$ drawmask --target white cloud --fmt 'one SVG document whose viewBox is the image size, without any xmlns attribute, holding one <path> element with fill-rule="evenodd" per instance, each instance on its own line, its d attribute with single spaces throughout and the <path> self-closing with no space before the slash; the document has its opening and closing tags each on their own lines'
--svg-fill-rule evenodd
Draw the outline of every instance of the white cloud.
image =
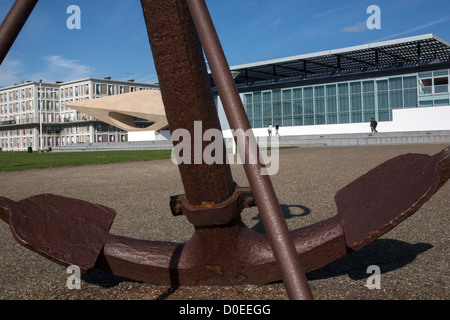
<svg viewBox="0 0 450 320">
<path fill-rule="evenodd" d="M 23 71 L 23 65 L 20 60 L 16 59 L 11 59 L 7 57 L 3 62 L 0 68 L 0 87 L 9 86 L 14 84 L 19 83 L 24 80 L 21 75 Z M 25 80 L 26 81 L 29 79 Z"/>
<path fill-rule="evenodd" d="M 47 69 L 44 73 L 45 77 L 52 81 L 58 81 L 56 80 L 64 81 L 75 80 L 87 77 L 90 77 L 94 70 L 94 68 L 88 65 L 83 65 L 77 60 L 70 60 L 58 55 L 54 55 L 50 56 L 47 56 L 43 58 L 46 62 L 46 69 Z"/>
<path fill-rule="evenodd" d="M 41 58 L 45 64 L 40 65 L 32 71 L 27 71 L 29 68 L 23 60 L 15 58 L 6 58 L 0 68 L 0 86 L 8 86 L 25 81 L 37 81 L 42 80 L 46 82 L 65 81 L 75 80 L 90 77 L 96 68 L 81 63 L 77 60 L 71 60 L 59 55 L 52 55 Z"/>
<path fill-rule="evenodd" d="M 278 19 L 276 20 L 270 24 L 270 27 L 275 27 L 279 26 L 282 22 L 282 20 L 280 19 Z"/>
<path fill-rule="evenodd" d="M 345 27 L 341 29 L 340 30 L 341 33 L 353 33 L 366 31 L 368 30 L 366 21 L 361 21 L 356 24 L 357 25 L 349 26 Z"/>
</svg>

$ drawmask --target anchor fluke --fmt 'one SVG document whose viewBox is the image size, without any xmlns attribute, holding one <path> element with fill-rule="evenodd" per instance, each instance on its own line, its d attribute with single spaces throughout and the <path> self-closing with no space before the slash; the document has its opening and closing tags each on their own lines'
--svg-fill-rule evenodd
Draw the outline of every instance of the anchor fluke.
<svg viewBox="0 0 450 320">
<path fill-rule="evenodd" d="M 62 265 L 78 265 L 83 272 L 87 272 L 93 268 L 109 234 L 109 230 L 115 217 L 115 210 L 99 205 L 67 197 L 48 194 L 34 196 L 17 202 L 4 198 L 0 198 L 0 216 L 5 222 L 9 223 L 11 231 L 15 239 L 22 245 Z"/>
</svg>

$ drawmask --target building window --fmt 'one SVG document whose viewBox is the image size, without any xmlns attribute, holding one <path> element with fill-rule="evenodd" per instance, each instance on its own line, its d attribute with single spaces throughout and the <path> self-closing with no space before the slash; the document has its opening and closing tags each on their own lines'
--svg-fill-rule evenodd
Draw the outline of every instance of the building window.
<svg viewBox="0 0 450 320">
<path fill-rule="evenodd" d="M 403 77 L 403 82 L 404 102 L 404 106 L 405 108 L 416 107 L 418 106 L 417 83 L 417 78 L 418 77 L 414 76 Z"/>
<path fill-rule="evenodd" d="M 325 124 L 325 93 L 324 86 L 318 86 L 314 87 L 314 106 L 315 104 L 314 110 L 315 120 L 314 124 Z"/>
<path fill-rule="evenodd" d="M 305 87 L 307 88 L 303 88 L 303 115 L 304 125 L 314 125 L 314 91 L 313 87 Z"/>
<path fill-rule="evenodd" d="M 427 78 L 429 79 L 420 79 L 419 82 L 419 89 L 420 87 L 419 93 L 422 95 L 431 95 L 433 92 L 432 87 L 433 82 L 432 78 Z"/>
<path fill-rule="evenodd" d="M 445 93 L 449 93 L 448 88 L 449 81 L 448 77 L 440 77 L 438 78 L 434 78 L 434 86 L 435 94 Z"/>
<path fill-rule="evenodd" d="M 419 107 L 428 107 L 435 106 L 448 105 L 450 101 L 449 90 L 449 70 L 445 69 L 446 70 L 438 70 L 431 72 L 425 72 L 419 73 L 418 85 L 419 89 Z"/>
</svg>

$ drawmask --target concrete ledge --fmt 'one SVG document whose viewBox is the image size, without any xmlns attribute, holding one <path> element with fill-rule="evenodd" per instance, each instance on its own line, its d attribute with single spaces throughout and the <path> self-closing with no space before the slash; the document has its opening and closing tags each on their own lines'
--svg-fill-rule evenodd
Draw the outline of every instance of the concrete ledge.
<svg viewBox="0 0 450 320">
<path fill-rule="evenodd" d="M 73 144 L 66 146 L 58 148 L 53 149 L 54 152 L 79 152 L 102 151 L 107 151 L 140 150 L 169 150 L 173 148 L 173 145 L 171 141 L 147 141 L 145 142 L 126 142 L 104 143 L 89 143 Z"/>
<path fill-rule="evenodd" d="M 368 133 L 346 134 L 322 135 L 290 136 L 282 136 L 280 139 L 280 146 L 306 146 L 310 147 L 321 146 L 364 146 L 410 144 L 443 144 L 450 143 L 450 131 L 435 131 L 431 132 L 393 132 L 389 133 L 385 132 L 381 133 Z M 260 137 L 257 139 L 262 139 L 265 137 Z"/>
<path fill-rule="evenodd" d="M 430 131 L 428 132 L 394 132 L 343 134 L 317 135 L 293 136 L 281 136 L 280 141 L 280 146 L 285 147 L 293 146 L 304 147 L 351 146 L 368 146 L 391 145 L 422 144 L 450 144 L 450 131 Z M 174 147 L 171 141 L 163 140 L 165 141 L 120 142 L 110 143 L 75 144 L 53 149 L 54 152 L 76 152 L 99 151 L 126 150 L 169 150 Z M 232 147 L 230 143 L 231 139 L 229 137 L 226 142 L 227 148 Z M 267 137 L 257 137 L 258 141 Z"/>
</svg>

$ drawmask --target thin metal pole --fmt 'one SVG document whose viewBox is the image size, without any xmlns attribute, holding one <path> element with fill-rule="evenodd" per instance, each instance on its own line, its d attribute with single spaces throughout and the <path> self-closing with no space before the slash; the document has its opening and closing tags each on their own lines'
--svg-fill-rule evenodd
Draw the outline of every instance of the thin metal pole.
<svg viewBox="0 0 450 320">
<path fill-rule="evenodd" d="M 12 46 L 38 1 L 39 0 L 16 0 L 14 4 L 0 26 L 0 66 L 3 61 Z"/>
<path fill-rule="evenodd" d="M 313 298 L 308 282 L 296 250 L 295 245 L 283 216 L 282 212 L 269 176 L 260 174 L 263 166 L 258 155 L 256 165 L 244 160 L 244 168 L 257 204 L 266 231 L 281 272 L 283 281 L 290 299 L 295 300 L 305 300 Z M 256 145 L 254 135 L 248 133 L 252 131 L 249 121 L 244 109 L 215 29 L 206 4 L 204 0 L 187 0 L 188 5 L 207 59 L 230 125 L 237 132 L 245 132 L 251 141 L 249 145 Z M 248 150 L 240 150 L 241 155 L 248 153 Z"/>
<path fill-rule="evenodd" d="M 40 126 L 39 134 L 40 138 L 39 144 L 40 144 L 39 148 L 40 152 L 43 152 L 43 142 L 42 123 L 43 119 L 42 118 L 43 98 L 42 87 L 42 80 L 40 80 L 39 89 L 39 99 L 38 103 L 39 113 L 39 128 Z"/>
</svg>

